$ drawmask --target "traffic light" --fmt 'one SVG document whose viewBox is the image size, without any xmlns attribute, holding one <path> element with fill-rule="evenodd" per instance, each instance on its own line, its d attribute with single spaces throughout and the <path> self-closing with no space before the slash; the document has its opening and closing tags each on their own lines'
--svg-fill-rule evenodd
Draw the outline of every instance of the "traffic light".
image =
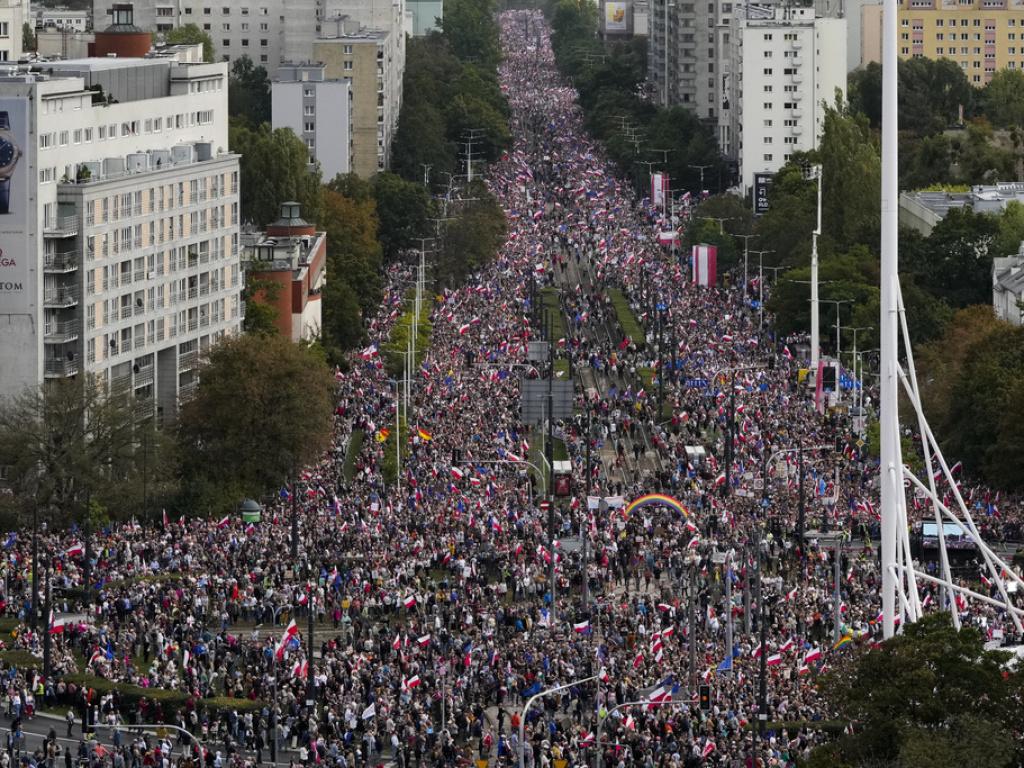
<svg viewBox="0 0 1024 768">
<path fill-rule="evenodd" d="M 462 463 L 462 448 L 452 448 L 452 465 L 458 465 Z"/>
<path fill-rule="evenodd" d="M 824 367 L 822 374 L 822 386 L 824 390 L 836 391 L 836 368 L 830 364 Z"/>
<path fill-rule="evenodd" d="M 709 685 L 699 685 L 699 705 L 701 710 L 706 711 L 710 711 L 711 707 L 711 689 Z"/>
</svg>

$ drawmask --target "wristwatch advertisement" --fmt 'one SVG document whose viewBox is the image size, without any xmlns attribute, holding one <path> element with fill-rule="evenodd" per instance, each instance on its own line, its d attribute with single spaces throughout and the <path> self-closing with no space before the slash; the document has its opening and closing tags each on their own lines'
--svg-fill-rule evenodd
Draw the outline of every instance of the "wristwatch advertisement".
<svg viewBox="0 0 1024 768">
<path fill-rule="evenodd" d="M 10 214 L 10 202 L 11 180 L 23 152 L 10 128 L 10 119 L 8 111 L 0 109 L 0 214 Z"/>
</svg>

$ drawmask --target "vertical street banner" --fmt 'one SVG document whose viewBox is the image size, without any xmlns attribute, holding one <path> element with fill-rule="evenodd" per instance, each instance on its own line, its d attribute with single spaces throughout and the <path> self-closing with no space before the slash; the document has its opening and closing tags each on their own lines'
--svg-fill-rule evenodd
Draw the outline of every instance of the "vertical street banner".
<svg viewBox="0 0 1024 768">
<path fill-rule="evenodd" d="M 697 244 L 692 247 L 691 264 L 692 283 L 704 287 L 711 287 L 716 284 L 717 276 L 717 246 L 705 244 Z"/>
<path fill-rule="evenodd" d="M 665 208 L 669 190 L 669 178 L 667 174 L 660 173 L 652 173 L 651 178 L 651 201 L 655 207 L 663 209 Z"/>
</svg>

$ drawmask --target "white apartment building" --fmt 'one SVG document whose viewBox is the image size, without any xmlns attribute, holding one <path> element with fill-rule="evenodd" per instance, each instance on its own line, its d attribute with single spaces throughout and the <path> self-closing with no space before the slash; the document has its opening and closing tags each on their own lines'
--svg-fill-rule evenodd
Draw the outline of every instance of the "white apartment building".
<svg viewBox="0 0 1024 768">
<path fill-rule="evenodd" d="M 0 264 L 0 317 L 6 332 L 0 340 L 0 395 L 9 395 L 51 379 L 90 373 L 113 391 L 132 391 L 144 414 L 173 420 L 180 403 L 194 392 L 199 354 L 225 335 L 239 332 L 242 316 L 240 301 L 238 156 L 227 153 L 227 65 L 183 63 L 170 59 L 103 58 L 57 62 L 0 77 L 0 163 L 0 224 L 4 254 Z"/>
<path fill-rule="evenodd" d="M 23 28 L 25 23 L 30 21 L 29 0 L 0 0 L 0 62 L 8 61 L 17 62 L 23 55 Z"/>
<path fill-rule="evenodd" d="M 727 109 L 723 108 L 719 121 L 719 138 L 723 154 L 738 162 L 743 193 L 750 190 L 755 172 L 774 173 L 786 163 L 794 152 L 813 150 L 822 132 L 825 104 L 834 105 L 837 90 L 846 97 L 846 21 L 840 18 L 816 18 L 813 7 L 747 5 L 737 7 L 732 25 L 730 75 L 727 79 Z"/>
<path fill-rule="evenodd" d="M 217 59 L 230 62 L 247 55 L 254 63 L 264 66 L 272 80 L 277 74 L 278 67 L 286 62 L 311 60 L 313 43 L 323 32 L 333 29 L 333 19 L 347 17 L 366 27 L 394 31 L 401 36 L 412 33 L 412 18 L 404 0 L 382 0 L 370 3 L 359 0 L 215 0 L 134 0 L 133 5 L 134 24 L 142 30 L 160 33 L 192 23 L 208 33 L 213 41 Z M 96 0 L 93 5 L 93 29 L 102 30 L 111 24 L 113 0 Z"/>
<path fill-rule="evenodd" d="M 74 10 L 66 8 L 51 8 L 43 6 L 32 6 L 31 13 L 36 29 L 49 30 L 63 30 L 71 32 L 87 32 L 91 27 L 91 13 L 86 10 Z"/>
<path fill-rule="evenodd" d="M 278 77 L 271 84 L 273 128 L 289 128 L 306 143 L 310 156 L 310 164 L 320 163 L 323 179 L 329 180 L 340 174 L 346 174 L 352 169 L 352 84 L 350 79 L 325 79 L 323 63 L 287 63 L 278 68 Z"/>
</svg>

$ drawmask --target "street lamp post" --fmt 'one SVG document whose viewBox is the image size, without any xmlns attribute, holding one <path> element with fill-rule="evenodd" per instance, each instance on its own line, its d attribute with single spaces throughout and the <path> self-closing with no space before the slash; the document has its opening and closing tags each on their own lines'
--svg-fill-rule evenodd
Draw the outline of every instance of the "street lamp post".
<svg viewBox="0 0 1024 768">
<path fill-rule="evenodd" d="M 599 675 L 595 675 L 584 678 L 551 688 L 540 692 L 528 699 L 522 711 L 519 729 L 519 739 L 518 762 L 519 768 L 525 768 L 525 728 L 528 711 L 536 700 L 545 696 L 599 679 Z"/>
<path fill-rule="evenodd" d="M 818 275 L 818 238 L 822 233 L 822 166 L 814 165 L 811 169 L 810 177 L 816 180 L 817 192 L 817 209 L 816 226 L 812 233 L 811 272 L 810 278 L 811 288 L 811 370 L 812 374 L 816 379 L 820 355 L 819 307 L 818 290 L 819 286 Z"/>
<path fill-rule="evenodd" d="M 764 299 L 764 282 L 763 273 L 765 268 L 763 262 L 763 258 L 765 254 L 774 253 L 773 249 L 759 249 L 761 250 L 750 251 L 758 256 L 759 301 L 759 327 L 763 327 Z"/>
<path fill-rule="evenodd" d="M 736 234 L 732 237 L 744 239 L 744 277 L 743 282 L 744 302 L 745 306 L 747 304 L 748 278 L 749 241 L 751 238 L 758 237 L 758 234 Z"/>
</svg>

